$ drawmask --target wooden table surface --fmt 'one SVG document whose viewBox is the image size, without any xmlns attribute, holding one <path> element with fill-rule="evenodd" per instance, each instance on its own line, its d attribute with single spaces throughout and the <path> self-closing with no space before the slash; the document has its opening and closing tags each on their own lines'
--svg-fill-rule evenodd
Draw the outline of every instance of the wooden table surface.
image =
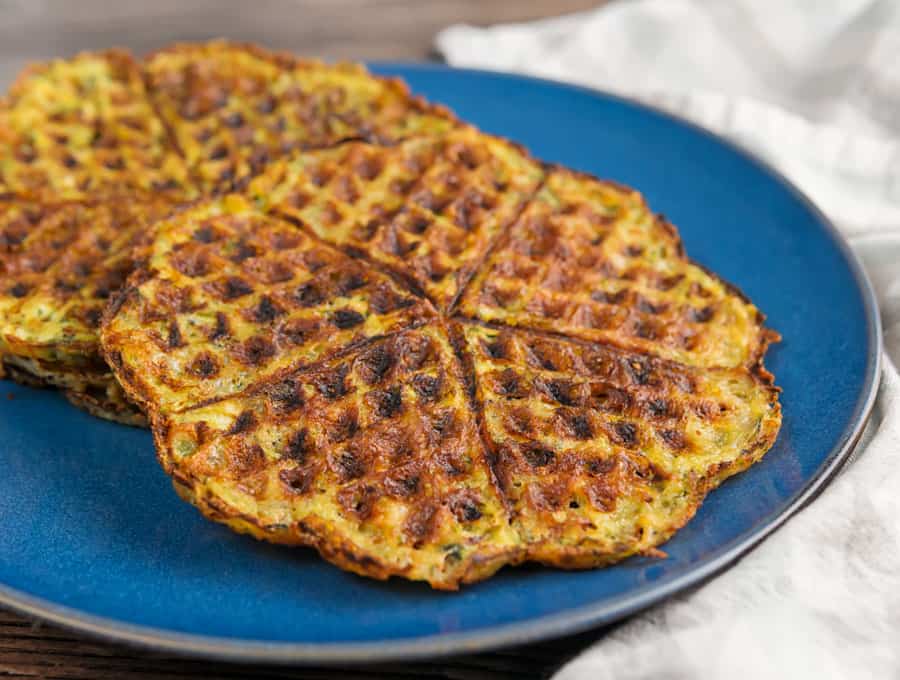
<svg viewBox="0 0 900 680">
<path fill-rule="evenodd" d="M 243 2 L 152 0 L 135 2 L 0 0 L 0 83 L 4 88 L 27 62 L 89 49 L 119 45 L 142 53 L 176 40 L 198 40 L 220 36 L 251 41 L 270 47 L 330 58 L 363 59 L 433 59 L 432 38 L 441 27 L 459 22 L 482 25 L 531 19 L 585 9 L 603 3 L 597 0 L 258 0 Z M 0 678 L 61 678 L 133 680 L 207 678 L 355 678 L 372 680 L 393 677 L 474 680 L 546 677 L 562 663 L 596 638 L 596 632 L 504 651 L 421 662 L 366 667 L 334 668 L 291 668 L 238 665 L 170 657 L 98 641 L 0 610 Z"/>
</svg>

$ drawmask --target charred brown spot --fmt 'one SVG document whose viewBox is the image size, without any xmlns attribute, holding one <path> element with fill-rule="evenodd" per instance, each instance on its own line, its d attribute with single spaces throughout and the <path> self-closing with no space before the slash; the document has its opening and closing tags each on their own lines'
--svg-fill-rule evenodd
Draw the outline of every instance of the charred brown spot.
<svg viewBox="0 0 900 680">
<path fill-rule="evenodd" d="M 367 519 L 371 514 L 374 508 L 374 505 L 378 498 L 378 491 L 373 486 L 367 485 L 353 485 L 340 491 L 337 496 L 338 501 L 343 509 L 361 520 Z M 355 557 L 353 561 L 365 564 L 365 561 Z"/>
<path fill-rule="evenodd" d="M 342 366 L 337 369 L 321 373 L 313 379 L 314 384 L 322 396 L 329 400 L 334 400 L 344 396 L 347 392 L 345 381 L 347 370 L 346 366 Z"/>
<path fill-rule="evenodd" d="M 345 175 L 340 177 L 335 183 L 334 190 L 334 195 L 341 201 L 352 204 L 356 202 L 359 198 L 360 194 L 351 177 Z"/>
<path fill-rule="evenodd" d="M 96 307 L 92 307 L 83 312 L 83 320 L 90 328 L 98 328 L 102 319 L 102 309 Z"/>
<path fill-rule="evenodd" d="M 533 414 L 526 408 L 516 408 L 509 411 L 504 420 L 504 424 L 507 429 L 512 432 L 524 436 L 532 434 L 535 426 L 535 419 Z"/>
<path fill-rule="evenodd" d="M 352 438 L 359 431 L 359 427 L 357 415 L 355 409 L 341 412 L 337 419 L 329 423 L 328 432 L 328 437 L 331 442 L 338 443 L 346 441 Z"/>
<path fill-rule="evenodd" d="M 395 340 L 395 350 L 399 357 L 400 362 L 406 370 L 412 371 L 420 369 L 433 357 L 433 349 L 431 343 L 427 338 L 408 335 L 402 335 Z"/>
<path fill-rule="evenodd" d="M 290 434 L 282 451 L 282 458 L 287 458 L 302 463 L 304 462 L 309 452 L 310 448 L 309 434 L 307 429 L 303 428 Z"/>
<path fill-rule="evenodd" d="M 414 510 L 409 516 L 406 522 L 405 531 L 414 542 L 413 544 L 414 548 L 419 548 L 430 535 L 434 529 L 437 508 L 430 503 Z"/>
<path fill-rule="evenodd" d="M 216 312 L 216 321 L 208 336 L 211 341 L 224 337 L 229 336 L 229 325 L 228 320 L 225 314 L 221 312 Z"/>
<path fill-rule="evenodd" d="M 450 501 L 450 510 L 460 523 L 465 523 L 475 521 L 482 517 L 481 505 L 476 498 L 468 494 L 461 494 Z"/>
<path fill-rule="evenodd" d="M 271 298 L 267 296 L 263 296 L 258 303 L 252 310 L 252 316 L 253 320 L 260 324 L 269 323 L 285 312 L 273 302 Z"/>
<path fill-rule="evenodd" d="M 438 396 L 441 390 L 442 382 L 440 376 L 433 376 L 422 374 L 418 374 L 413 378 L 412 383 L 413 387 L 422 402 L 428 402 L 434 401 Z"/>
<path fill-rule="evenodd" d="M 628 293 L 627 289 L 623 289 L 615 292 L 609 292 L 600 290 L 591 292 L 591 297 L 594 301 L 606 304 L 616 305 L 621 304 L 626 300 Z"/>
<path fill-rule="evenodd" d="M 666 310 L 667 306 L 665 302 L 655 303 L 641 296 L 636 296 L 635 304 L 638 310 L 643 313 L 656 315 L 662 313 Z"/>
<path fill-rule="evenodd" d="M 62 280 L 57 280 L 54 284 L 54 288 L 59 291 L 63 293 L 71 293 L 79 290 L 80 286 L 79 284 L 73 282 Z"/>
<path fill-rule="evenodd" d="M 589 500 L 594 507 L 603 512 L 611 512 L 615 509 L 618 492 L 618 488 L 616 484 L 603 476 L 587 486 L 587 495 Z"/>
<path fill-rule="evenodd" d="M 586 440 L 593 437 L 593 430 L 589 419 L 584 414 L 565 410 L 560 415 L 570 435 L 581 440 Z"/>
<path fill-rule="evenodd" d="M 653 340 L 658 338 L 660 334 L 658 327 L 654 324 L 645 320 L 636 320 L 633 325 L 632 331 L 635 336 L 644 339 Z"/>
<path fill-rule="evenodd" d="M 342 481 L 346 481 L 359 478 L 364 475 L 366 470 L 364 462 L 352 451 L 347 449 L 332 458 L 332 465 L 334 470 L 339 476 Z"/>
<path fill-rule="evenodd" d="M 256 107 L 258 112 L 264 114 L 268 114 L 274 111 L 277 103 L 274 97 L 270 95 L 266 95 L 263 99 L 259 101 Z"/>
<path fill-rule="evenodd" d="M 205 276 L 210 272 L 210 265 L 209 260 L 206 254 L 202 252 L 195 252 L 176 255 L 172 260 L 172 265 L 177 271 L 186 276 L 193 278 Z"/>
<path fill-rule="evenodd" d="M 197 357 L 191 364 L 189 369 L 191 373 L 203 379 L 211 378 L 217 374 L 219 369 L 216 361 L 209 353 L 204 353 Z"/>
<path fill-rule="evenodd" d="M 361 376 L 366 383 L 373 385 L 382 381 L 385 376 L 394 365 L 394 357 L 392 353 L 388 351 L 385 345 L 381 344 L 370 350 L 361 357 L 359 363 Z"/>
<path fill-rule="evenodd" d="M 364 322 L 365 317 L 357 311 L 349 309 L 343 309 L 335 311 L 331 318 L 332 323 L 338 328 L 344 330 L 352 328 Z"/>
<path fill-rule="evenodd" d="M 548 349 L 540 346 L 531 347 L 529 354 L 529 359 L 530 363 L 535 364 L 544 370 L 553 371 L 559 370 L 559 367 L 555 358 Z"/>
<path fill-rule="evenodd" d="M 527 394 L 527 390 L 522 388 L 519 376 L 513 369 L 509 368 L 502 372 L 498 378 L 498 382 L 497 387 L 498 393 L 504 396 L 508 399 L 519 399 L 524 398 Z"/>
<path fill-rule="evenodd" d="M 391 495 L 396 497 L 405 498 L 415 495 L 419 489 L 420 483 L 420 476 L 416 470 L 401 469 L 400 471 L 388 475 L 384 480 L 384 486 L 386 491 Z"/>
<path fill-rule="evenodd" d="M 544 467 L 552 463 L 555 458 L 555 453 L 548 449 L 540 447 L 534 447 L 523 450 L 523 455 L 527 463 L 531 466 L 536 468 L 540 467 Z"/>
<path fill-rule="evenodd" d="M 689 321 L 699 323 L 707 323 L 712 319 L 715 313 L 715 308 L 711 306 L 708 306 L 701 309 L 690 308 L 687 313 L 687 317 Z"/>
<path fill-rule="evenodd" d="M 16 298 L 23 298 L 28 294 L 29 290 L 28 286 L 21 282 L 18 282 L 9 289 L 9 294 Z"/>
<path fill-rule="evenodd" d="M 224 145 L 220 145 L 215 148 L 210 152 L 209 157 L 210 160 L 220 160 L 226 158 L 228 154 L 228 150 Z"/>
<path fill-rule="evenodd" d="M 386 314 L 396 310 L 407 308 L 415 304 L 414 299 L 405 297 L 395 293 L 385 286 L 379 288 L 372 293 L 369 301 L 371 309 L 378 314 Z"/>
<path fill-rule="evenodd" d="M 693 409 L 699 417 L 705 420 L 712 420 L 728 409 L 724 404 L 720 404 L 710 400 L 704 399 L 693 404 Z"/>
<path fill-rule="evenodd" d="M 427 230 L 431 223 L 431 220 L 426 216 L 418 214 L 413 214 L 408 216 L 403 225 L 404 230 L 417 235 L 421 235 Z"/>
<path fill-rule="evenodd" d="M 238 445 L 229 449 L 228 456 L 228 466 L 231 473 L 237 478 L 245 477 L 259 470 L 265 464 L 265 454 L 261 447 L 257 444 L 250 444 L 246 439 L 238 439 Z"/>
<path fill-rule="evenodd" d="M 249 283 L 238 277 L 230 277 L 221 283 L 221 297 L 226 301 L 231 301 L 252 293 L 253 289 Z"/>
<path fill-rule="evenodd" d="M 302 385 L 299 381 L 289 379 L 276 383 L 267 390 L 267 394 L 277 412 L 282 414 L 292 412 L 304 404 Z"/>
<path fill-rule="evenodd" d="M 634 384 L 641 385 L 645 385 L 649 383 L 652 375 L 652 367 L 648 360 L 639 360 L 635 359 L 624 363 L 625 368 Z"/>
<path fill-rule="evenodd" d="M 621 421 L 615 423 L 611 430 L 611 437 L 615 443 L 630 448 L 637 445 L 637 427 L 634 423 Z"/>
<path fill-rule="evenodd" d="M 258 256 L 258 250 L 252 245 L 241 239 L 236 245 L 235 250 L 230 259 L 236 263 L 241 263 L 250 258 Z"/>
<path fill-rule="evenodd" d="M 650 400 L 646 404 L 646 411 L 651 417 L 660 418 L 669 415 L 670 409 L 669 403 L 665 399 L 659 398 Z"/>
<path fill-rule="evenodd" d="M 319 304 L 324 301 L 325 297 L 315 284 L 311 283 L 307 283 L 298 287 L 294 295 L 294 299 L 303 307 L 311 307 Z"/>
<path fill-rule="evenodd" d="M 366 278 L 360 272 L 342 272 L 338 279 L 337 283 L 335 287 L 337 294 L 344 296 L 357 289 L 361 288 L 367 284 Z"/>
<path fill-rule="evenodd" d="M 377 415 L 382 418 L 388 418 L 392 417 L 401 410 L 402 404 L 402 394 L 399 386 L 394 386 L 388 389 L 375 391 L 371 396 L 374 403 L 374 407 Z"/>
<path fill-rule="evenodd" d="M 256 424 L 256 418 L 253 412 L 248 410 L 245 410 L 239 414 L 226 434 L 231 435 L 241 434 L 254 428 Z"/>
<path fill-rule="evenodd" d="M 196 230 L 193 235 L 193 239 L 201 243 L 207 244 L 211 243 L 218 238 L 218 234 L 209 226 L 203 226 Z"/>
<path fill-rule="evenodd" d="M 626 392 L 611 385 L 604 383 L 599 383 L 591 385 L 591 405 L 595 408 L 606 412 L 618 414 L 624 413 L 631 405 L 632 401 L 631 396 Z"/>
<path fill-rule="evenodd" d="M 260 336 L 256 336 L 247 340 L 238 348 L 236 352 L 238 359 L 244 363 L 251 365 L 258 365 L 263 363 L 275 355 L 276 349 L 273 343 L 267 338 Z"/>
<path fill-rule="evenodd" d="M 687 444 L 684 435 L 680 431 L 672 429 L 659 430 L 659 435 L 669 448 L 679 450 L 686 448 Z"/>
<path fill-rule="evenodd" d="M 382 162 L 379 158 L 367 156 L 359 161 L 354 165 L 354 172 L 362 179 L 366 181 L 370 181 L 376 178 L 382 172 Z"/>
<path fill-rule="evenodd" d="M 561 405 L 570 406 L 575 405 L 574 385 L 568 381 L 560 379 L 541 381 L 541 386 L 546 394 L 552 399 Z"/>
<path fill-rule="evenodd" d="M 301 468 L 289 468 L 279 471 L 279 480 L 282 482 L 289 492 L 296 494 L 305 494 L 310 488 L 315 475 L 312 470 Z"/>
<path fill-rule="evenodd" d="M 183 346 L 184 344 L 180 330 L 180 329 L 176 321 L 172 321 L 168 329 L 167 344 L 170 349 L 175 349 Z"/>
<path fill-rule="evenodd" d="M 589 474 L 598 476 L 607 474 L 615 468 L 616 464 L 616 458 L 605 458 L 597 460 L 598 459 L 591 460 L 586 463 L 586 468 Z"/>
<path fill-rule="evenodd" d="M 237 128 L 243 126 L 245 121 L 243 115 L 239 112 L 233 112 L 225 115 L 223 121 L 225 125 L 231 128 Z"/>
<path fill-rule="evenodd" d="M 684 274 L 676 274 L 676 275 L 661 277 L 656 282 L 656 287 L 661 290 L 666 291 L 670 290 L 680 283 L 684 278 Z"/>
<path fill-rule="evenodd" d="M 438 441 L 446 439 L 455 435 L 458 430 L 458 421 L 455 414 L 451 411 L 443 411 L 431 419 L 431 427 L 436 436 Z"/>
<path fill-rule="evenodd" d="M 307 340 L 318 332 L 318 322 L 313 319 L 298 319 L 285 323 L 277 329 L 277 336 L 280 344 L 287 344 L 297 346 L 304 344 Z"/>
<path fill-rule="evenodd" d="M 488 355 L 493 359 L 503 359 L 507 358 L 507 349 L 506 344 L 501 338 L 491 343 L 484 343 L 484 347 Z"/>
</svg>

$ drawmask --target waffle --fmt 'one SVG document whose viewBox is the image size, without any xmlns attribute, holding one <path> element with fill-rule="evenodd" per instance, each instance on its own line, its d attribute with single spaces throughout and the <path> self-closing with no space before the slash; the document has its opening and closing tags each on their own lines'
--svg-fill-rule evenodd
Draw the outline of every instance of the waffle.
<svg viewBox="0 0 900 680">
<path fill-rule="evenodd" d="M 394 575 L 427 581 L 435 588 L 456 588 L 458 584 L 486 578 L 518 554 L 517 540 L 487 464 L 453 350 L 440 323 L 381 339 L 312 371 L 294 373 L 258 384 L 248 393 L 157 419 L 154 424 L 162 464 L 173 477 L 181 494 L 210 517 L 243 532 L 275 542 L 314 546 L 329 561 L 358 574 L 382 579 Z"/>
<path fill-rule="evenodd" d="M 57 60 L 26 68 L 0 103 L 0 193 L 51 202 L 63 200 L 95 200 L 102 197 L 151 192 L 155 194 L 168 193 L 180 198 L 192 195 L 193 189 L 184 163 L 170 143 L 165 128 L 154 113 L 144 87 L 141 71 L 129 54 L 118 49 L 105 52 L 82 54 L 70 60 Z"/>
<path fill-rule="evenodd" d="M 697 366 L 751 366 L 758 362 L 777 335 L 763 327 L 764 317 L 739 291 L 687 259 L 675 228 L 650 211 L 637 191 L 560 168 L 548 173 L 547 180 L 467 291 L 460 307 L 461 314 L 486 321 L 546 330 L 583 339 L 607 343 Z"/>
<path fill-rule="evenodd" d="M 440 136 L 413 139 L 387 149 L 360 142 L 344 144 L 334 149 L 302 154 L 291 160 L 275 163 L 249 185 L 248 194 L 266 209 L 285 216 L 322 239 L 398 273 L 417 291 L 423 291 L 442 311 L 449 308 L 500 232 L 511 222 L 539 184 L 543 170 L 520 147 L 470 128 L 462 128 Z"/>
<path fill-rule="evenodd" d="M 96 415 L 133 424 L 151 424 L 160 461 L 180 494 L 211 519 L 270 542 L 311 546 L 341 568 L 372 578 L 405 577 L 445 590 L 486 578 L 503 566 L 532 561 L 565 568 L 597 567 L 637 554 L 650 555 L 692 517 L 708 491 L 760 459 L 776 439 L 781 417 L 776 388 L 761 359 L 776 336 L 749 299 L 687 258 L 677 232 L 631 189 L 536 161 L 512 142 L 486 135 L 411 94 L 401 82 L 373 77 L 358 65 L 324 65 L 225 41 L 168 47 L 140 64 L 116 49 L 31 67 L 0 103 L 0 352 L 5 373 L 25 383 L 59 386 L 71 402 Z"/>
<path fill-rule="evenodd" d="M 435 316 L 432 306 L 398 287 L 391 278 L 315 240 L 287 222 L 262 213 L 240 195 L 232 194 L 205 202 L 158 223 L 144 266 L 134 273 L 108 309 L 102 336 L 106 355 L 130 396 L 150 410 L 180 411 L 201 402 L 241 392 L 254 383 L 301 365 L 309 365 L 370 339 Z"/>
<path fill-rule="evenodd" d="M 329 146 L 349 137 L 364 137 L 384 144 L 416 134 L 442 132 L 458 124 L 447 110 L 411 96 L 402 80 L 375 78 L 357 63 L 328 65 L 282 53 L 271 53 L 254 46 L 217 41 L 202 44 L 178 44 L 151 55 L 146 64 L 147 81 L 158 112 L 174 134 L 188 162 L 204 187 L 221 191 L 238 188 L 272 160 L 298 150 Z"/>
<path fill-rule="evenodd" d="M 25 372 L 41 383 L 66 389 L 74 402 L 87 405 L 88 391 L 92 393 L 92 413 L 122 414 L 117 420 L 135 421 L 135 410 L 120 402 L 121 393 L 99 351 L 99 325 L 107 300 L 122 284 L 133 267 L 132 249 L 145 235 L 145 226 L 173 209 L 166 200 L 146 197 L 143 201 L 116 200 L 94 205 L 79 203 L 46 204 L 19 200 L 0 202 L 0 352 L 6 365 L 15 369 L 19 379 Z M 98 398 L 108 393 L 114 395 L 104 408 Z"/>
<path fill-rule="evenodd" d="M 500 489 L 509 504 L 513 526 L 526 552 L 526 559 L 566 568 L 602 566 L 636 553 L 650 553 L 690 519 L 707 491 L 760 459 L 773 444 L 780 425 L 780 407 L 768 373 L 742 368 L 697 369 L 642 354 L 525 331 L 468 324 L 459 329 L 474 374 L 482 427 Z"/>
</svg>

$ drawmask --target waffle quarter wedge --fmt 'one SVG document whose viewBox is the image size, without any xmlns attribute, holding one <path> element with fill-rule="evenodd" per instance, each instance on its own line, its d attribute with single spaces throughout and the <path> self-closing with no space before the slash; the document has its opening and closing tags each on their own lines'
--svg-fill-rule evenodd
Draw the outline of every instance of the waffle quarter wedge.
<svg viewBox="0 0 900 680">
<path fill-rule="evenodd" d="M 457 360 L 440 322 L 380 339 L 311 371 L 299 371 L 254 385 L 248 392 L 175 414 L 154 417 L 154 430 L 163 467 L 173 476 L 180 493 L 213 519 L 260 538 L 276 542 L 312 546 L 330 561 L 349 571 L 380 579 L 398 575 L 445 589 L 488 577 L 520 552 L 482 449 Z"/>
<path fill-rule="evenodd" d="M 134 265 L 132 255 L 133 247 L 145 237 L 147 227 L 172 209 L 168 201 L 145 197 L 140 201 L 117 200 L 95 205 L 79 203 L 44 204 L 24 201 L 0 201 L 0 352 L 6 365 L 16 368 L 12 376 L 21 378 L 25 372 L 40 382 L 66 389 L 77 403 L 88 404 L 88 391 L 96 413 L 121 414 L 120 420 L 133 421 L 134 409 L 126 403 L 99 351 L 99 324 L 107 300 L 122 284 Z"/>
<path fill-rule="evenodd" d="M 614 562 L 636 553 L 651 553 L 691 518 L 707 492 L 723 480 L 757 462 L 773 444 L 782 419 L 776 390 L 768 373 L 742 368 L 699 369 L 614 348 L 513 329 L 466 324 L 456 327 L 473 370 L 483 432 L 490 450 L 499 486 L 509 504 L 513 524 L 528 559 L 560 567 L 593 567 Z"/>
<path fill-rule="evenodd" d="M 360 142 L 346 143 L 334 149 L 306 153 L 273 165 L 249 185 L 248 194 L 267 210 L 287 216 L 322 239 L 397 272 L 444 310 L 449 308 L 494 241 L 513 220 L 541 181 L 542 167 L 516 145 L 467 127 L 439 136 L 417 138 L 386 148 Z"/>
<path fill-rule="evenodd" d="M 764 355 L 767 345 L 779 337 L 762 326 L 764 316 L 734 288 L 687 259 L 676 230 L 662 218 L 651 212 L 637 191 L 560 168 L 550 172 L 545 183 L 467 291 L 460 306 L 461 313 L 474 318 L 551 331 L 588 340 L 612 343 L 621 347 L 697 366 L 752 366 Z"/>
<path fill-rule="evenodd" d="M 150 55 L 145 66 L 149 87 L 159 113 L 174 134 L 189 163 L 205 188 L 222 189 L 239 187 L 246 178 L 258 172 L 270 160 L 303 149 L 330 146 L 343 139 L 362 136 L 384 144 L 416 134 L 440 133 L 458 124 L 448 110 L 412 96 L 401 80 L 377 78 L 357 64 L 327 64 L 311 60 L 302 60 L 285 53 L 271 53 L 255 46 L 219 41 L 200 44 L 179 44 Z"/>
<path fill-rule="evenodd" d="M 136 271 L 108 309 L 102 332 L 104 352 L 129 396 L 148 407 L 177 412 L 207 400 L 241 392 L 254 383 L 326 358 L 373 337 L 384 335 L 435 316 L 432 306 L 399 288 L 391 278 L 308 236 L 291 224 L 260 212 L 241 195 L 233 194 L 199 204 L 157 224 L 143 267 Z"/>
<path fill-rule="evenodd" d="M 184 163 L 170 142 L 165 128 L 153 111 L 138 65 L 126 51 L 110 50 L 105 52 L 84 53 L 68 60 L 57 60 L 29 67 L 20 75 L 0 104 L 0 193 L 51 202 L 63 200 L 88 200 L 146 192 L 190 195 L 193 189 Z"/>
</svg>

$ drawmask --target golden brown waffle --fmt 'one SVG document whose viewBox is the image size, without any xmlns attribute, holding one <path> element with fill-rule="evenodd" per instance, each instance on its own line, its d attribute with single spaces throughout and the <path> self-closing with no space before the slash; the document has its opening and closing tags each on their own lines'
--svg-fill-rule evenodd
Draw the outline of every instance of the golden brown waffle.
<svg viewBox="0 0 900 680">
<path fill-rule="evenodd" d="M 773 444 L 780 425 L 780 408 L 770 375 L 744 368 L 698 369 L 631 352 L 519 330 L 467 324 L 459 330 L 475 376 L 482 426 L 500 488 L 510 507 L 513 525 L 529 559 L 561 567 L 594 567 L 616 561 L 634 553 L 651 551 L 690 519 L 709 489 L 758 460 Z"/>
<path fill-rule="evenodd" d="M 412 139 L 393 147 L 383 148 L 360 142 L 346 143 L 334 149 L 302 154 L 291 160 L 273 164 L 248 186 L 248 194 L 264 208 L 288 217 L 321 238 L 359 256 L 366 257 L 401 275 L 415 288 L 424 292 L 441 309 L 447 310 L 501 231 L 514 219 L 542 178 L 542 169 L 521 147 L 466 127 L 441 136 Z"/>
<path fill-rule="evenodd" d="M 630 189 L 536 162 L 517 145 L 479 132 L 409 93 L 402 83 L 373 77 L 358 65 L 327 65 L 222 41 L 164 49 L 139 66 L 123 51 L 87 54 L 34 67 L 20 77 L 0 106 L 0 348 L 5 370 L 22 381 L 61 386 L 71 401 L 97 415 L 135 424 L 149 417 L 161 461 L 180 494 L 210 518 L 269 541 L 312 546 L 342 568 L 380 579 L 398 575 L 447 589 L 488 577 L 505 564 L 533 561 L 573 568 L 600 566 L 636 553 L 651 554 L 690 518 L 709 489 L 760 459 L 774 441 L 781 421 L 776 389 L 761 363 L 767 344 L 778 336 L 762 327 L 763 316 L 743 295 L 687 259 L 677 233 Z"/>
<path fill-rule="evenodd" d="M 102 330 L 105 353 L 130 396 L 149 408 L 177 412 L 210 399 L 238 393 L 259 381 L 339 353 L 369 338 L 377 337 L 435 316 L 431 305 L 398 287 L 389 277 L 313 239 L 285 221 L 261 213 L 240 195 L 233 194 L 197 205 L 157 224 L 145 266 L 134 273 L 107 312 L 109 319 Z"/>
<path fill-rule="evenodd" d="M 395 575 L 428 582 L 435 588 L 456 588 L 459 584 L 486 578 L 520 552 L 478 437 L 476 424 L 459 375 L 459 366 L 441 323 L 395 334 L 312 371 L 290 373 L 275 380 L 261 381 L 249 392 L 180 413 L 159 417 L 154 424 L 161 461 L 184 495 L 210 517 L 241 531 L 276 542 L 314 546 L 327 560 L 356 573 L 382 579 Z"/>
<path fill-rule="evenodd" d="M 24 201 L 0 201 L 0 351 L 4 362 L 36 377 L 43 383 L 58 386 L 75 393 L 90 391 L 95 395 L 108 392 L 121 395 L 108 367 L 99 354 L 99 325 L 107 300 L 122 284 L 133 267 L 132 247 L 146 235 L 145 227 L 173 209 L 168 201 L 147 197 L 142 201 L 113 200 L 100 204 L 66 203 L 46 204 Z M 120 405 L 107 409 L 107 413 L 122 412 L 124 420 L 132 420 L 134 412 Z"/>
<path fill-rule="evenodd" d="M 556 169 L 479 273 L 462 300 L 459 311 L 469 317 L 556 332 L 593 341 L 604 342 L 698 366 L 751 366 L 761 359 L 768 344 L 779 337 L 762 326 L 764 316 L 737 290 L 688 260 L 675 228 L 650 211 L 637 191 L 564 169 Z"/>
<path fill-rule="evenodd" d="M 193 194 L 186 166 L 169 141 L 165 128 L 154 113 L 147 96 L 139 67 L 128 53 L 119 49 L 103 52 L 82 54 L 70 60 L 58 60 L 30 67 L 23 72 L 0 103 L 0 194 L 23 196 L 44 201 L 96 199 L 105 196 L 123 196 L 137 192 L 170 193 L 179 198 Z"/>
<path fill-rule="evenodd" d="M 298 150 L 329 146 L 349 137 L 364 137 L 383 144 L 418 134 L 437 134 L 458 125 L 451 112 L 411 96 L 403 81 L 373 77 L 360 64 L 325 64 L 317 61 L 301 60 L 289 54 L 269 52 L 254 46 L 214 40 L 208 43 L 175 45 L 151 55 L 146 62 L 147 81 L 158 112 L 174 134 L 189 163 L 204 187 L 226 190 L 238 187 L 272 160 Z"/>
</svg>

